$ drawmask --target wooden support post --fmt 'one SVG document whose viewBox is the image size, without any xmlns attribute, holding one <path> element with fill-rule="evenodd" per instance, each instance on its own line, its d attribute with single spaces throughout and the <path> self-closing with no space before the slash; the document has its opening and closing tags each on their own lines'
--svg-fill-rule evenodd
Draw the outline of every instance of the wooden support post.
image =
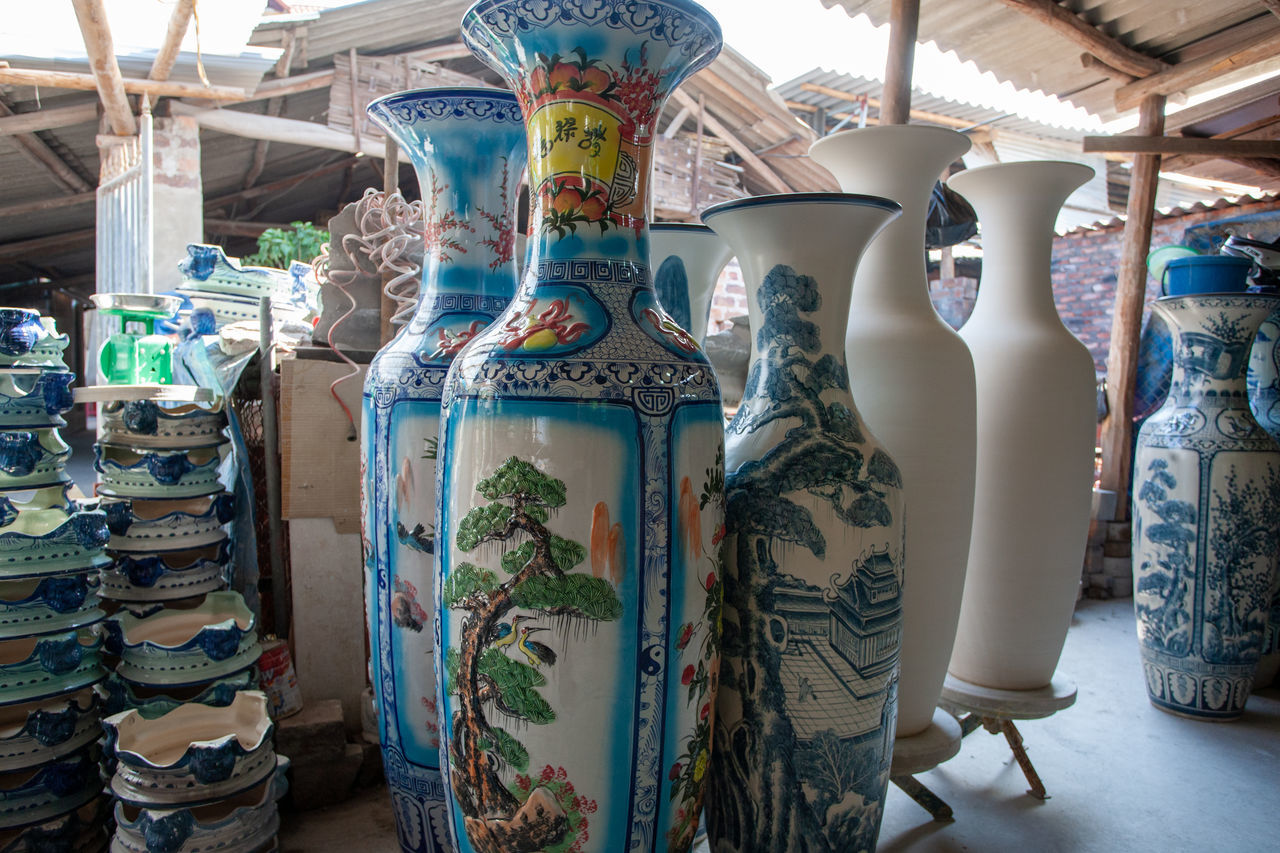
<svg viewBox="0 0 1280 853">
<path fill-rule="evenodd" d="M 361 118 L 357 91 L 359 82 L 358 61 L 358 55 L 355 48 L 349 48 L 350 87 L 350 99 L 352 130 L 356 151 L 361 150 L 362 144 L 360 126 Z"/>
<path fill-rule="evenodd" d="M 163 42 L 154 60 L 147 79 L 161 81 L 168 80 L 177 59 L 195 7 L 195 0 L 178 0 L 171 14 Z"/>
<path fill-rule="evenodd" d="M 72 0 L 99 96 L 104 106 L 105 113 L 113 133 L 119 136 L 134 136 L 137 132 L 137 124 L 130 107 L 117 61 L 103 0 Z"/>
<path fill-rule="evenodd" d="M 705 104 L 703 93 L 699 92 L 698 99 L 697 120 L 695 142 L 695 153 L 690 188 L 690 212 L 696 217 L 700 211 L 698 203 L 700 188 L 700 174 L 702 165 Z"/>
<path fill-rule="evenodd" d="M 1131 176 L 1109 349 L 1106 380 L 1109 414 L 1103 423 L 1101 436 L 1102 458 L 1100 488 L 1117 492 L 1115 521 L 1128 519 L 1128 490 L 1131 473 L 1131 443 L 1133 403 L 1142 315 L 1145 299 L 1147 271 L 1145 261 L 1150 245 L 1160 161 L 1159 154 L 1140 154 L 1135 157 Z M 1165 96 L 1152 94 L 1141 102 L 1137 136 L 1159 136 L 1163 133 Z"/>
<path fill-rule="evenodd" d="M 892 0 L 890 15 L 890 31 L 883 97 L 881 107 L 881 125 L 900 125 L 909 123 L 910 114 L 912 71 L 915 44 L 918 30 L 920 0 Z"/>
</svg>

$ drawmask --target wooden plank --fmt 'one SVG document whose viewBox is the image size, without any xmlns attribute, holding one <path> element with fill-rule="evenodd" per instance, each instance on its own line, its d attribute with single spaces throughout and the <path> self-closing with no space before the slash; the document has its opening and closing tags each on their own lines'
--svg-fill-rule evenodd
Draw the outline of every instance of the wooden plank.
<svg viewBox="0 0 1280 853">
<path fill-rule="evenodd" d="M 94 101 L 71 106 L 39 110 L 23 113 L 10 113 L 0 119 L 0 136 L 8 136 L 77 125 L 98 120 L 98 102 Z"/>
<path fill-rule="evenodd" d="M 124 88 L 122 76 L 116 59 L 112 38 L 103 0 L 72 0 L 89 61 L 96 89 L 104 106 L 105 114 L 114 134 L 120 136 L 134 136 L 137 132 L 137 125 Z"/>
<path fill-rule="evenodd" d="M 1227 73 L 1274 58 L 1280 50 L 1280 33 L 1272 30 L 1254 36 L 1242 44 L 1190 61 L 1178 63 L 1166 71 L 1136 80 L 1118 88 L 1115 93 L 1115 106 L 1118 111 L 1125 111 L 1137 106 L 1151 95 L 1169 95 L 1203 83 L 1207 83 Z"/>
<path fill-rule="evenodd" d="M 359 517 L 360 449 L 358 440 L 351 440 L 352 427 L 339 405 L 329 393 L 329 384 L 351 372 L 347 364 L 317 360 L 287 359 L 281 363 L 281 403 L 282 516 L 287 519 L 326 517 L 342 519 Z M 362 366 L 359 373 L 339 384 L 337 391 L 344 403 L 355 416 L 358 429 L 363 382 L 366 368 Z"/>
<path fill-rule="evenodd" d="M 250 97 L 245 98 L 243 102 L 247 102 L 295 94 L 329 87 L 333 84 L 335 73 L 332 68 L 318 71 L 262 82 Z"/>
<path fill-rule="evenodd" d="M 1258 1 L 1277 17 L 1280 17 L 1280 0 L 1260 0 Z"/>
<path fill-rule="evenodd" d="M 1122 521 L 1128 517 L 1129 502 L 1127 496 L 1132 466 L 1131 445 L 1133 401 L 1147 274 L 1145 261 L 1150 245 L 1160 162 L 1160 156 L 1153 154 L 1139 154 L 1134 161 L 1130 184 L 1107 363 L 1106 383 L 1109 414 L 1101 426 L 1102 466 L 1099 488 L 1118 492 L 1115 520 Z M 1164 96 L 1151 95 L 1140 106 L 1138 133 L 1144 136 L 1160 136 L 1163 132 Z"/>
<path fill-rule="evenodd" d="M 890 30 L 881 111 L 882 124 L 903 125 L 909 123 L 910 115 L 912 70 L 919 20 L 919 0 L 892 0 L 890 8 Z"/>
<path fill-rule="evenodd" d="M 727 128 L 716 119 L 708 109 L 703 117 L 708 129 L 718 137 L 727 145 L 768 185 L 780 193 L 792 193 L 792 188 L 749 148 L 745 145 Z M 682 106 L 686 106 L 695 111 L 698 111 L 698 104 L 692 97 L 681 89 L 676 89 L 672 97 Z"/>
<path fill-rule="evenodd" d="M 127 94 L 144 94 L 156 97 L 181 97 L 220 101 L 243 101 L 249 99 L 249 93 L 238 87 L 218 86 L 205 87 L 201 84 L 173 81 L 157 81 L 125 78 L 121 81 Z M 53 88 L 96 92 L 97 86 L 94 74 L 0 67 L 0 83 L 23 86 L 41 86 Z"/>
<path fill-rule="evenodd" d="M 1108 66 L 1135 77 L 1143 77 L 1161 72 L 1169 68 L 1168 64 L 1139 52 L 1106 35 L 1077 15 L 1069 8 L 1051 0 L 1000 0 L 1007 6 L 1041 23 L 1090 53 Z"/>
<path fill-rule="evenodd" d="M 161 81 L 168 80 L 177 59 L 195 7 L 195 0 L 177 0 L 169 19 L 164 39 L 150 69 L 148 79 Z"/>
<path fill-rule="evenodd" d="M 1165 136 L 1117 135 L 1113 136 L 1087 136 L 1083 138 L 1082 149 L 1085 153 L 1116 152 L 1161 155 L 1194 155 L 1204 157 L 1259 157 L 1280 158 L 1280 142 L 1269 140 L 1248 140 Z"/>
</svg>

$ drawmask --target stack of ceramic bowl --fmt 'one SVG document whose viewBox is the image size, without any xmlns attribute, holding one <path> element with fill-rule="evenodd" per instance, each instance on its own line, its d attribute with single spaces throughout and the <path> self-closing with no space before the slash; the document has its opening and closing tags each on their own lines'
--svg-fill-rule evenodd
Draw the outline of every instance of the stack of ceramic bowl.
<svg viewBox="0 0 1280 853">
<path fill-rule="evenodd" d="M 101 658 L 101 640 L 94 626 L 106 616 L 98 602 L 99 570 L 109 562 L 102 549 L 109 539 L 104 512 L 83 507 L 69 496 L 72 486 L 64 468 L 70 451 L 57 432 L 66 423 L 60 416 L 72 406 L 70 388 L 73 378 L 61 358 L 68 341 L 34 311 L 0 308 L 0 850 L 66 850 L 97 849 L 104 840 L 102 782 L 97 769 L 100 705 L 93 688 L 106 674 Z"/>
<path fill-rule="evenodd" d="M 111 851 L 215 851 L 238 853 L 273 849 L 279 824 L 276 801 L 284 794 L 287 760 L 274 754 L 267 697 L 259 691 L 243 691 L 227 706 L 216 707 L 192 703 L 179 705 L 155 717 L 138 710 L 125 711 L 104 719 L 108 748 L 114 759 L 109 788 L 117 799 L 115 807 L 116 829 Z"/>
<path fill-rule="evenodd" d="M 289 270 L 241 265 L 238 259 L 228 258 L 218 245 L 189 244 L 188 257 L 179 264 L 184 283 L 174 292 L 183 297 L 191 309 L 206 308 L 213 313 L 217 326 L 238 322 L 258 323 L 260 302 L 265 296 L 272 299 L 273 317 L 277 323 L 289 320 L 307 324 L 318 315 L 315 309 L 319 288 L 310 265 L 294 261 Z"/>
</svg>

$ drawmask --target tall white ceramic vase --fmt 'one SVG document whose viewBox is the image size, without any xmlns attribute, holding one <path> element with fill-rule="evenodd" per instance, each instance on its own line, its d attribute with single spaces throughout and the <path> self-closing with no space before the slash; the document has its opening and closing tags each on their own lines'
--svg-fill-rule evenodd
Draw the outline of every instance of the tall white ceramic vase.
<svg viewBox="0 0 1280 853">
<path fill-rule="evenodd" d="M 675 321 L 690 333 L 693 339 L 700 344 L 705 338 L 714 291 L 719 274 L 732 255 L 732 251 L 726 242 L 707 226 L 689 223 L 658 223 L 650 226 L 650 258 L 658 300 Z"/>
<path fill-rule="evenodd" d="M 897 737 L 918 735 L 930 726 L 946 672 L 963 589 L 973 507 L 975 429 L 973 364 L 964 343 L 938 315 L 929 300 L 924 240 L 929 195 L 940 172 L 969 149 L 969 139 L 951 130 L 911 125 L 878 127 L 838 133 L 815 142 L 810 157 L 833 173 L 844 191 L 884 196 L 899 202 L 905 212 L 870 245 L 856 273 L 845 347 L 852 393 L 869 428 L 882 440 L 901 468 L 908 516 L 904 571 L 903 632 Z"/>
<path fill-rule="evenodd" d="M 1094 175 L 1090 167 L 1067 162 L 1021 162 L 977 168 L 955 175 L 947 182 L 976 208 L 981 228 L 983 270 L 974 312 L 959 332 L 973 355 L 977 381 L 978 438 L 975 513 L 963 603 L 949 672 L 967 682 L 1005 690 L 1037 689 L 1050 684 L 1062 649 L 1077 594 L 1090 515 L 1096 424 L 1095 373 L 1089 350 L 1061 323 L 1053 299 L 1050 269 L 1055 219 L 1066 198 Z"/>
</svg>

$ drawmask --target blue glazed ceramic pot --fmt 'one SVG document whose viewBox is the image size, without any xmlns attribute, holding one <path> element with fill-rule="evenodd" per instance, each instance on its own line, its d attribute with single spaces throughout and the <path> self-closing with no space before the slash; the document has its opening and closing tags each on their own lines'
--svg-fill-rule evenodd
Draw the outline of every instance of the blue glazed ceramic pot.
<svg viewBox="0 0 1280 853">
<path fill-rule="evenodd" d="M 743 266 L 753 335 L 750 366 L 742 404 L 727 429 L 724 644 L 706 823 L 713 850 L 842 853 L 874 849 L 884 805 L 896 722 L 903 606 L 904 500 L 900 469 L 863 420 L 851 395 L 844 346 L 854 274 L 865 245 L 902 211 L 888 199 L 835 193 L 768 196 L 714 205 L 702 218 L 731 244 Z"/>
<path fill-rule="evenodd" d="M 1210 294 L 1157 299 L 1153 306 L 1174 332 L 1174 374 L 1166 403 L 1144 423 L 1139 433 L 1133 469 L 1134 601 L 1144 670 L 1150 700 L 1160 709 L 1193 718 L 1222 720 L 1239 718 L 1251 689 L 1263 641 L 1280 538 L 1280 448 L 1252 416 L 1245 384 L 1249 355 L 1258 327 L 1280 303 L 1279 297 L 1257 294 Z"/>
<path fill-rule="evenodd" d="M 368 114 L 396 139 L 415 165 L 426 209 L 426 254 L 417 310 L 408 324 L 373 360 L 364 387 L 363 432 L 366 594 L 371 646 L 371 677 L 377 707 L 385 773 L 392 793 L 401 848 L 411 851 L 444 851 L 448 845 L 440 767 L 434 664 L 435 644 L 431 626 L 434 516 L 436 501 L 436 450 L 441 390 L 449 363 L 464 343 L 492 322 L 514 295 L 516 280 L 514 250 L 515 204 L 525 164 L 525 134 L 518 105 L 513 94 L 498 89 L 452 88 L 403 92 L 373 101 Z"/>
<path fill-rule="evenodd" d="M 529 258 L 518 295 L 506 312 L 459 354 L 450 370 L 442 405 L 440 507 L 437 540 L 442 744 L 454 842 L 461 852 L 688 850 L 700 813 L 713 717 L 720 592 L 718 549 L 723 508 L 722 417 L 717 379 L 697 343 L 660 306 L 652 287 L 647 224 L 650 166 L 656 119 L 670 90 L 717 55 L 720 28 L 703 9 L 683 0 L 530 3 L 523 0 L 484 0 L 464 15 L 463 40 L 517 92 L 529 137 L 531 204 Z"/>
</svg>

